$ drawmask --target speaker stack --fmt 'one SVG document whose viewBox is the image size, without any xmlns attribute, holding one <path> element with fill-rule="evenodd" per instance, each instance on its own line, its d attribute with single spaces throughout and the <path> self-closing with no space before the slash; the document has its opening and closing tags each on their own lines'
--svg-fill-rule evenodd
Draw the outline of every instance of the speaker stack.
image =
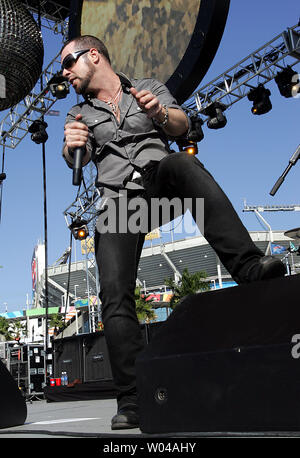
<svg viewBox="0 0 300 458">
<path fill-rule="evenodd" d="M 27 415 L 27 410 L 26 401 L 12 376 L 2 361 L 0 359 L 0 379 L 1 383 L 0 398 L 0 428 L 12 427 L 13 426 L 23 425 L 26 419 Z"/>
<path fill-rule="evenodd" d="M 100 332 L 76 335 L 60 339 L 53 340 L 53 370 L 55 379 L 60 377 L 62 372 L 67 372 L 69 382 L 79 378 L 84 383 L 107 380 L 112 380 L 112 375 L 107 346 L 104 331 Z M 161 321 L 157 323 L 141 324 L 141 330 L 145 346 L 149 343 L 161 325 Z"/>
<path fill-rule="evenodd" d="M 149 433 L 239 431 L 294 431 L 300 429 L 300 318 L 299 296 L 300 274 L 279 279 L 263 281 L 189 296 L 179 304 L 169 318 L 161 327 L 137 360 L 137 375 L 142 432 Z"/>
</svg>

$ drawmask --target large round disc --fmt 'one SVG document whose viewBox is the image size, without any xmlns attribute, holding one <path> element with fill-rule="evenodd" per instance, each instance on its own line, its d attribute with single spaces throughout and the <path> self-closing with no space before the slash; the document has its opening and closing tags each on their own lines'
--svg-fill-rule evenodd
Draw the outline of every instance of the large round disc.
<svg viewBox="0 0 300 458">
<path fill-rule="evenodd" d="M 107 46 L 111 59 L 113 68 L 124 73 L 130 78 L 153 77 L 166 84 L 179 103 L 183 103 L 197 87 L 203 78 L 212 62 L 221 40 L 226 22 L 230 0 L 76 0 L 71 0 L 70 29 L 70 38 L 80 35 L 93 35 L 101 39 Z"/>
</svg>

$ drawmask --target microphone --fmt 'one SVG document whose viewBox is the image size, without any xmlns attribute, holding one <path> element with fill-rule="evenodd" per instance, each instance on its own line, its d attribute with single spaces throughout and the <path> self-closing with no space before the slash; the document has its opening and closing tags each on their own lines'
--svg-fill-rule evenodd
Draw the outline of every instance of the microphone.
<svg viewBox="0 0 300 458">
<path fill-rule="evenodd" d="M 82 160 L 84 156 L 86 148 L 85 146 L 81 147 L 78 147 L 74 148 L 73 153 L 73 160 L 74 158 L 73 167 L 73 182 L 72 180 L 73 185 L 79 186 L 81 182 L 82 176 Z M 83 123 L 81 124 L 85 124 L 81 119 L 77 119 L 78 114 L 76 117 L 77 121 Z M 82 118 L 81 113 L 80 116 Z"/>
<path fill-rule="evenodd" d="M 73 185 L 80 185 L 82 176 L 82 160 L 84 156 L 85 152 L 85 147 L 78 147 L 74 149 L 74 153 L 73 174 L 73 182 L 72 180 Z"/>
<path fill-rule="evenodd" d="M 288 165 L 281 176 L 278 179 L 270 192 L 270 195 L 273 196 L 275 195 L 279 188 L 282 184 L 285 179 L 286 176 L 292 167 L 293 166 L 295 165 L 298 160 L 300 156 L 300 146 L 299 144 L 295 152 L 290 159 Z"/>
</svg>

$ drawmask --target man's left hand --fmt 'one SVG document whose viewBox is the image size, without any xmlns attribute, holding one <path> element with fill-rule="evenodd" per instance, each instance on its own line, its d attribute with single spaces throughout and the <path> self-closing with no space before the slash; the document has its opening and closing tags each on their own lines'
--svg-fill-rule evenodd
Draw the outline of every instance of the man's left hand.
<svg viewBox="0 0 300 458">
<path fill-rule="evenodd" d="M 138 92 L 133 86 L 130 90 L 131 94 L 133 95 L 142 111 L 146 113 L 149 118 L 154 118 L 160 120 L 159 118 L 164 118 L 164 109 L 157 97 L 148 90 L 142 90 Z"/>
</svg>

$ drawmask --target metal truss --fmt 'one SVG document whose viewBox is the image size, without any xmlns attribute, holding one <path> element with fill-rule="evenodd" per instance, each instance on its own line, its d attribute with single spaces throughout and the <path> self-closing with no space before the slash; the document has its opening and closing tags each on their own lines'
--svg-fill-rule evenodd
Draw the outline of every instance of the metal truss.
<svg viewBox="0 0 300 458">
<path fill-rule="evenodd" d="M 183 105 L 187 112 L 194 113 L 198 113 L 205 117 L 205 109 L 214 102 L 219 102 L 225 105 L 225 109 L 247 96 L 249 92 L 260 84 L 264 84 L 274 79 L 277 73 L 281 71 L 288 65 L 292 67 L 299 63 L 300 59 L 300 27 L 297 25 L 283 32 L 235 65 L 201 88 L 194 93 L 189 101 Z"/>
<path fill-rule="evenodd" d="M 248 205 L 244 200 L 244 205 L 243 212 L 253 212 L 257 217 L 266 227 L 269 233 L 269 242 L 265 254 L 273 254 L 272 249 L 272 244 L 274 241 L 273 233 L 272 229 L 270 225 L 262 215 L 261 213 L 268 212 L 289 211 L 300 211 L 300 204 L 282 205 Z M 285 258 L 287 262 L 287 260 L 287 254 L 283 259 Z M 288 271 L 289 273 L 288 261 L 287 263 Z M 293 262 L 293 257 L 292 260 Z"/>
<path fill-rule="evenodd" d="M 67 226 L 68 226 L 70 230 L 70 226 L 75 219 L 84 219 L 88 227 L 90 239 L 93 239 L 93 235 L 95 231 L 97 208 L 101 201 L 101 194 L 99 189 L 95 186 L 96 172 L 95 165 L 91 162 L 83 168 L 83 178 L 82 183 L 84 188 L 78 195 L 68 208 L 63 212 Z M 89 307 L 89 330 L 94 333 L 97 328 L 97 324 L 101 319 L 101 305 L 99 299 L 99 275 L 95 257 L 94 246 L 95 245 L 89 246 L 86 240 L 80 244 L 85 243 L 83 255 L 85 252 L 86 276 L 87 296 Z M 96 296 L 97 300 L 97 305 L 90 305 L 90 296 Z M 95 272 L 95 277 L 90 273 L 93 268 Z"/>
<path fill-rule="evenodd" d="M 50 80 L 61 68 L 59 52 L 41 73 L 44 89 L 39 89 L 40 83 L 38 82 L 33 90 L 22 100 L 17 104 L 6 111 L 6 114 L 0 123 L 0 136 L 1 134 L 0 144 L 13 149 L 17 147 L 18 145 L 27 134 L 30 126 L 32 122 L 40 119 L 47 113 L 57 100 L 51 93 L 47 85 Z M 53 1 L 45 0 L 40 0 L 40 12 L 42 20 L 42 27 L 46 27 L 55 33 L 63 36 L 67 36 L 68 26 L 68 22 L 65 18 L 69 15 L 69 9 L 60 5 Z M 38 14 L 38 8 L 32 6 L 34 2 L 27 0 L 22 0 L 22 2 L 33 14 L 36 21 Z"/>
<path fill-rule="evenodd" d="M 40 12 L 42 17 L 53 22 L 61 22 L 65 21 L 65 18 L 69 16 L 69 8 L 65 6 L 61 5 L 54 1 L 50 0 L 39 0 L 40 6 L 36 1 L 37 5 L 35 6 L 32 4 L 35 2 L 28 0 L 22 0 L 22 4 L 29 10 L 34 14 L 38 14 L 40 7 Z"/>
<path fill-rule="evenodd" d="M 93 163 L 90 162 L 83 170 L 83 179 L 84 189 L 76 198 L 67 209 L 63 212 L 66 222 L 69 227 L 73 220 L 77 218 L 83 219 L 88 223 L 89 229 L 93 229 L 93 225 L 95 224 L 94 219 L 96 215 L 97 206 L 100 202 L 101 196 L 100 190 L 95 186 L 96 171 Z M 90 226 L 92 223 L 92 228 Z"/>
<path fill-rule="evenodd" d="M 245 201 L 244 204 L 243 212 L 256 212 L 254 211 L 263 212 L 268 212 L 289 211 L 300 211 L 300 204 L 282 205 L 270 205 L 262 206 L 264 205 L 259 205 L 253 206 L 255 205 L 248 205 Z"/>
<path fill-rule="evenodd" d="M 56 101 L 57 99 L 53 97 L 47 86 L 50 79 L 59 71 L 61 66 L 58 53 L 44 70 L 41 75 L 43 79 L 45 88 L 38 93 L 38 83 L 32 92 L 16 105 L 11 108 L 1 122 L 0 127 L 1 139 L 0 144 L 15 149 L 28 132 L 28 130 L 33 121 L 41 119 L 50 109 Z"/>
</svg>

